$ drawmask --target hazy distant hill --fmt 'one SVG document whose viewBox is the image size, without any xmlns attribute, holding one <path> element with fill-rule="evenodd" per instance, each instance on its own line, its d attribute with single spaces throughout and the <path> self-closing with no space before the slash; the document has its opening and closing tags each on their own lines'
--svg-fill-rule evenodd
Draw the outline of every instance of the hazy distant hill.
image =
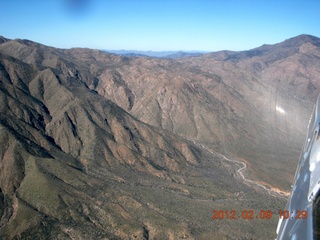
<svg viewBox="0 0 320 240">
<path fill-rule="evenodd" d="M 177 51 L 158 51 L 160 52 L 154 51 L 145 51 L 127 50 L 105 50 L 106 52 L 113 53 L 119 55 L 136 57 L 143 56 L 161 58 L 174 58 L 172 59 L 178 58 L 182 58 L 186 57 L 197 56 L 207 53 L 208 52 L 193 51 L 189 52 Z"/>
<path fill-rule="evenodd" d="M 9 239 L 242 239 L 274 239 L 277 219 L 276 215 L 270 220 L 212 220 L 213 209 L 237 210 L 240 216 L 242 210 L 252 209 L 257 213 L 264 209 L 277 211 L 284 208 L 285 200 L 278 195 L 272 196 L 255 185 L 245 183 L 238 171 L 245 162 L 248 169 L 242 173 L 246 178 L 261 182 L 266 186 L 288 191 L 299 156 L 313 103 L 320 89 L 320 39 L 309 35 L 302 35 L 274 45 L 264 45 L 258 48 L 242 52 L 225 51 L 177 59 L 120 56 L 96 50 L 75 48 L 66 50 L 49 47 L 28 40 L 0 38 L 0 238 Z"/>
</svg>

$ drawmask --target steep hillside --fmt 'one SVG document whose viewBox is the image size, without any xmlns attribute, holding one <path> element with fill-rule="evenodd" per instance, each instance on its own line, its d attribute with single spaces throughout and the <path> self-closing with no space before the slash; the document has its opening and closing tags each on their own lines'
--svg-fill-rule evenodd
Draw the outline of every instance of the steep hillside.
<svg viewBox="0 0 320 240">
<path fill-rule="evenodd" d="M 244 52 L 220 52 L 176 60 L 118 56 L 92 49 L 57 49 L 27 40 L 11 40 L 0 37 L 0 237 L 7 239 L 215 239 L 269 239 L 274 237 L 278 210 L 282 208 L 285 198 L 273 191 L 265 191 L 259 184 L 288 191 L 300 152 L 313 102 L 319 91 L 320 54 L 319 39 L 311 36 L 303 35 L 278 44 L 266 46 Z M 240 217 L 242 210 L 254 210 L 258 217 L 259 211 L 271 209 L 275 216 L 269 220 L 222 219 L 217 221 L 211 218 L 213 209 L 222 210 L 237 210 Z"/>
<path fill-rule="evenodd" d="M 308 35 L 302 35 L 275 45 L 265 45 L 256 49 L 243 52 L 235 52 L 213 53 L 202 56 L 177 60 L 172 60 L 145 58 L 129 58 L 112 56 L 113 66 L 110 62 L 110 57 L 91 50 L 75 49 L 65 51 L 79 61 L 86 62 L 87 66 L 82 65 L 82 78 L 88 86 L 128 111 L 143 122 L 166 129 L 172 132 L 197 141 L 226 154 L 246 159 L 250 163 L 252 174 L 259 179 L 285 189 L 291 185 L 292 177 L 304 138 L 307 124 L 314 100 L 319 92 L 319 39 Z M 272 178 L 275 170 L 281 180 Z M 94 78 L 86 77 L 89 72 L 94 74 Z"/>
<path fill-rule="evenodd" d="M 212 239 L 212 234 L 218 232 L 217 237 L 242 235 L 266 237 L 274 226 L 275 221 L 269 221 L 264 231 L 257 233 L 251 231 L 252 225 L 242 221 L 233 226 L 233 231 L 228 230 L 231 223 L 213 222 L 211 218 L 213 209 L 227 208 L 242 209 L 247 205 L 258 211 L 259 207 L 281 206 L 281 201 L 243 183 L 234 172 L 238 169 L 238 165 L 227 164 L 218 154 L 214 154 L 192 143 L 161 129 L 152 127 L 136 119 L 115 104 L 91 90 L 78 78 L 59 69 L 46 67 L 38 63 L 32 65 L 7 55 L 0 54 L 1 79 L 0 160 L 0 194 L 1 208 L 0 237 L 7 239 L 141 239 L 190 239 L 203 238 Z"/>
</svg>

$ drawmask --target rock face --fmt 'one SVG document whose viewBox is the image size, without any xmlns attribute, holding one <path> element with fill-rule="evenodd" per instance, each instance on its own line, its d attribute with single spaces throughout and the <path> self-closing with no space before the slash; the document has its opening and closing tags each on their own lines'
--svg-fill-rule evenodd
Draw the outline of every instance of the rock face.
<svg viewBox="0 0 320 240">
<path fill-rule="evenodd" d="M 0 238 L 9 239 L 190 239 L 254 238 L 270 239 L 275 231 L 277 216 L 267 222 L 262 220 L 253 222 L 224 219 L 218 222 L 211 218 L 213 209 L 237 210 L 240 217 L 242 209 L 254 209 L 258 215 L 260 210 L 277 210 L 283 208 L 283 199 L 274 197 L 241 179 L 238 169 L 242 167 L 239 162 L 245 162 L 248 168 L 246 177 L 283 190 L 288 190 L 303 141 L 309 116 L 320 87 L 320 39 L 306 35 L 302 35 L 275 45 L 266 45 L 244 52 L 220 52 L 179 59 L 163 59 L 119 56 L 89 49 L 57 49 L 26 40 L 10 40 L 0 36 Z"/>
</svg>

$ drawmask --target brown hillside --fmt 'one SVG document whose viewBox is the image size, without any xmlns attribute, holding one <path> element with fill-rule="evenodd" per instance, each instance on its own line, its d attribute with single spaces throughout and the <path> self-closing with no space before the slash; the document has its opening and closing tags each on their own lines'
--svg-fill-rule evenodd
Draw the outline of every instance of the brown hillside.
<svg viewBox="0 0 320 240">
<path fill-rule="evenodd" d="M 251 209 L 257 212 L 270 209 L 275 213 L 281 209 L 285 200 L 278 195 L 274 196 L 256 185 L 247 183 L 242 177 L 287 191 L 292 181 L 292 176 L 298 160 L 314 99 L 319 92 L 320 39 L 307 35 L 302 35 L 275 45 L 267 45 L 245 52 L 221 52 L 180 59 L 161 59 L 119 56 L 96 50 L 75 48 L 66 50 L 49 47 L 27 40 L 11 40 L 0 37 L 0 238 L 9 239 L 213 239 L 239 239 L 239 235 L 246 239 L 271 239 L 274 235 L 277 219 L 252 221 L 241 219 L 235 221 L 230 219 L 212 220 L 212 210 L 217 209 L 241 211 Z M 248 167 L 241 175 L 238 170 L 243 167 L 242 162 Z"/>
</svg>

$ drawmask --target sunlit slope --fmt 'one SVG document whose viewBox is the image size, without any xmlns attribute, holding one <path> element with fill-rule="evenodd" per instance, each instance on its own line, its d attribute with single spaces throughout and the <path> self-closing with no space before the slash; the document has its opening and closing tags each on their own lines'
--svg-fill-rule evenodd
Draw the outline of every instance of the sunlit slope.
<svg viewBox="0 0 320 240">
<path fill-rule="evenodd" d="M 240 211 L 249 206 L 258 212 L 260 208 L 266 209 L 277 205 L 281 206 L 281 201 L 243 183 L 234 172 L 239 168 L 225 162 L 218 155 L 214 155 L 199 146 L 161 129 L 150 126 L 136 119 L 112 102 L 93 91 L 79 79 L 60 70 L 39 65 L 32 65 L 2 54 L 0 58 L 1 79 L 0 164 L 0 236 L 6 239 L 33 239 L 37 238 L 58 239 L 100 239 L 174 239 L 185 238 L 192 239 L 203 238 L 211 239 L 214 232 L 217 237 L 242 235 L 267 237 L 275 225 L 275 221 L 268 221 L 263 231 L 258 233 L 251 230 L 254 225 L 260 226 L 262 222 L 254 223 L 239 221 L 235 224 L 229 220 L 217 222 L 211 219 L 213 209 L 236 209 Z M 228 230 L 231 223 L 233 231 Z"/>
<path fill-rule="evenodd" d="M 133 58 L 105 55 L 101 52 L 84 49 L 74 49 L 65 51 L 79 62 L 68 70 L 73 74 L 77 74 L 91 88 L 128 111 L 140 120 L 149 124 L 166 129 L 174 133 L 200 142 L 223 153 L 246 159 L 250 164 L 254 176 L 279 187 L 288 189 L 291 184 L 293 173 L 296 167 L 313 103 L 319 91 L 319 39 L 308 35 L 301 35 L 278 44 L 272 45 L 265 45 L 252 50 L 241 52 L 234 52 L 224 51 L 201 56 L 176 60 L 144 58 Z M 279 175 L 279 180 L 272 177 L 275 173 Z"/>
<path fill-rule="evenodd" d="M 7 238 L 33 238 L 69 239 L 73 238 L 96 239 L 102 238 L 113 239 L 205 239 L 238 238 L 271 239 L 278 219 L 276 215 L 270 220 L 229 220 L 215 221 L 211 219 L 213 209 L 236 210 L 241 214 L 242 210 L 251 209 L 257 212 L 270 209 L 275 213 L 283 206 L 284 199 L 273 197 L 261 188 L 243 181 L 238 170 L 244 166 L 236 161 L 245 162 L 250 171 L 244 173 L 247 178 L 261 182 L 267 186 L 288 189 L 299 156 L 312 103 L 319 90 L 319 39 L 304 35 L 273 46 L 265 46 L 248 52 L 222 52 L 177 60 L 123 57 L 88 49 L 75 49 L 65 50 L 48 47 L 31 41 L 0 39 L 0 132 L 0 236 Z"/>
</svg>

